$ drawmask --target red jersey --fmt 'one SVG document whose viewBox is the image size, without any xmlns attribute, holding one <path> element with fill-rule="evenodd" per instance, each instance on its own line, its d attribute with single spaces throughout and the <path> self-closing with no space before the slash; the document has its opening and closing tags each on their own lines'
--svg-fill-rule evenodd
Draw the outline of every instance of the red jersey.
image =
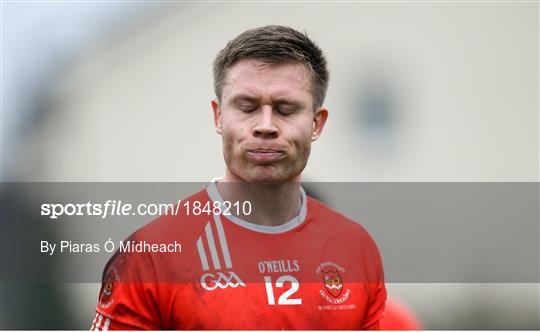
<svg viewBox="0 0 540 332">
<path fill-rule="evenodd" d="M 306 195 L 302 189 L 302 206 L 299 215 L 287 223 L 276 227 L 256 225 L 233 216 L 207 214 L 189 215 L 185 211 L 176 215 L 164 215 L 135 232 L 124 244 L 124 251 L 128 242 L 132 248 L 155 245 L 159 248 L 181 244 L 181 252 L 116 252 L 105 268 L 96 317 L 92 325 L 92 330 L 123 329 L 350 329 L 376 329 L 384 311 L 386 293 L 380 256 L 375 243 L 363 227 Z M 214 182 L 207 188 L 189 198 L 187 202 L 223 202 Z"/>
</svg>

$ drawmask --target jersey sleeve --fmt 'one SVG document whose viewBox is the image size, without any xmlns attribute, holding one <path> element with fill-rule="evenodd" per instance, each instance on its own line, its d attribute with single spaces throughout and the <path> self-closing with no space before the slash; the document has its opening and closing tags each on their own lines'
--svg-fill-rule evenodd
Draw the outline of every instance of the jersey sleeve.
<svg viewBox="0 0 540 332">
<path fill-rule="evenodd" d="M 368 285 L 370 289 L 370 302 L 367 310 L 366 317 L 362 326 L 362 330 L 378 330 L 381 328 L 380 323 L 385 311 L 385 305 L 387 297 L 382 260 L 378 249 L 374 241 L 369 237 L 367 240 L 369 250 L 366 251 L 370 253 L 365 259 L 369 267 L 369 275 Z"/>
<path fill-rule="evenodd" d="M 384 311 L 386 299 L 386 291 L 384 283 L 380 283 L 374 286 L 374 296 L 373 296 L 368 310 L 367 317 L 361 330 L 380 330 L 380 322 L 384 314 Z"/>
<path fill-rule="evenodd" d="M 152 261 L 146 256 L 139 253 L 121 253 L 117 252 L 108 263 L 104 270 L 98 304 L 96 308 L 96 316 L 90 329 L 95 331 L 116 330 L 156 330 L 161 328 L 157 294 L 156 283 L 151 281 L 153 270 Z"/>
</svg>

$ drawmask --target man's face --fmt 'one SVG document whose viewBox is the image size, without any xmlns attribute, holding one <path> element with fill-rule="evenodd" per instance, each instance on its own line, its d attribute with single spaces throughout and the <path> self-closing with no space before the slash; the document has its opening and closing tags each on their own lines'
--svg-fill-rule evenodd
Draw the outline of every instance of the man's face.
<svg viewBox="0 0 540 332">
<path fill-rule="evenodd" d="M 310 153 L 311 143 L 320 136 L 328 113 L 325 108 L 313 109 L 313 101 L 311 79 L 305 66 L 300 63 L 265 64 L 259 60 L 246 59 L 238 62 L 230 68 L 226 76 L 222 91 L 221 102 L 212 101 L 216 131 L 222 135 L 224 156 L 227 167 L 226 179 L 234 181 L 243 181 L 259 183 L 277 183 L 298 179 L 306 164 Z"/>
</svg>

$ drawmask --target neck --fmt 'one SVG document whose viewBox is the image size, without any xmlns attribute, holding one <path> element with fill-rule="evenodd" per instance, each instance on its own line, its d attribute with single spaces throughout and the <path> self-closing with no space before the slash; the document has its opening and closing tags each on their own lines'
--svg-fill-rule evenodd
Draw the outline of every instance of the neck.
<svg viewBox="0 0 540 332">
<path fill-rule="evenodd" d="M 232 204 L 239 201 L 240 207 L 245 200 L 251 202 L 251 213 L 248 215 L 239 214 L 237 217 L 255 224 L 266 226 L 278 226 L 286 223 L 298 215 L 300 211 L 302 202 L 301 203 L 300 185 L 298 181 L 294 181 L 275 184 L 258 184 L 248 183 L 227 175 L 220 182 L 216 183 L 218 189 L 224 201 L 228 201 Z M 231 209 L 230 213 L 237 212 L 236 209 Z"/>
</svg>

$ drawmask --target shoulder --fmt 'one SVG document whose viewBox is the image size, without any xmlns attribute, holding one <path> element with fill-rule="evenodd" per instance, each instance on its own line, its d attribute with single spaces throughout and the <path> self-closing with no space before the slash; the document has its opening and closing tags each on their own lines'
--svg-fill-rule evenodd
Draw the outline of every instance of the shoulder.
<svg viewBox="0 0 540 332">
<path fill-rule="evenodd" d="M 311 220 L 311 222 L 320 227 L 323 233 L 329 239 L 334 242 L 336 246 L 340 247 L 346 255 L 358 262 L 374 274 L 378 281 L 382 270 L 382 261 L 378 247 L 375 241 L 368 231 L 360 223 L 349 218 L 313 198 L 308 197 L 308 209 Z"/>
<path fill-rule="evenodd" d="M 371 240 L 371 237 L 367 230 L 357 221 L 353 220 L 329 207 L 323 203 L 311 197 L 308 197 L 308 212 L 311 218 L 316 223 L 325 230 L 337 237 L 345 239 L 353 239 L 363 238 Z"/>
</svg>

